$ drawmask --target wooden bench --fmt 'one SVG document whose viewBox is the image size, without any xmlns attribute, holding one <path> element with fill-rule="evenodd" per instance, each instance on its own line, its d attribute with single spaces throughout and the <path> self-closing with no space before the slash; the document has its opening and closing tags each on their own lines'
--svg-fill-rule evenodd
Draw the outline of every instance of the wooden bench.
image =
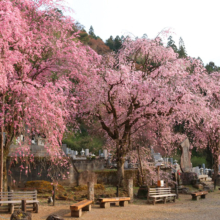
<svg viewBox="0 0 220 220">
<path fill-rule="evenodd" d="M 81 201 L 70 206 L 71 213 L 71 217 L 81 217 L 82 213 L 82 211 L 91 211 L 91 205 L 93 201 L 91 200 L 85 200 Z"/>
<path fill-rule="evenodd" d="M 171 193 L 171 188 L 170 187 L 166 188 L 151 188 L 149 189 L 147 201 L 149 202 L 151 198 L 153 201 L 154 206 L 156 202 L 159 201 L 163 201 L 165 205 L 166 201 L 171 201 L 171 199 L 174 203 L 175 202 L 176 196 L 176 194 Z"/>
<path fill-rule="evenodd" d="M 20 205 L 21 207 L 22 200 L 26 200 L 26 204 L 30 204 L 33 205 L 33 212 L 34 210 L 37 214 L 39 210 L 38 205 L 39 201 L 37 199 L 37 190 L 31 191 L 19 191 L 15 192 L 12 190 L 9 192 L 0 192 L 0 204 L 8 204 L 8 211 L 12 214 L 14 211 L 14 206 L 16 205 Z"/>
<path fill-rule="evenodd" d="M 120 204 L 118 205 L 123 207 L 128 205 L 128 201 L 130 201 L 130 197 L 117 197 L 113 198 L 100 198 L 99 200 L 100 204 L 100 208 L 106 208 L 110 207 L 110 203 L 118 203 Z"/>
<path fill-rule="evenodd" d="M 200 195 L 201 200 L 202 199 L 205 199 L 205 196 L 209 193 L 206 191 L 202 191 L 200 192 L 193 193 L 191 194 L 192 196 L 192 200 L 197 200 Z"/>
</svg>

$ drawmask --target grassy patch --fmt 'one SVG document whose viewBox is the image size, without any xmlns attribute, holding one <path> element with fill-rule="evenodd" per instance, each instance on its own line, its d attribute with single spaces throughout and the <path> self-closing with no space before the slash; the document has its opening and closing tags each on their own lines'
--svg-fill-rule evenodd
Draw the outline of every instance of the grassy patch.
<svg viewBox="0 0 220 220">
<path fill-rule="evenodd" d="M 191 160 L 193 167 L 195 167 L 199 165 L 202 165 L 203 163 L 206 164 L 206 158 L 204 157 L 192 157 Z"/>
</svg>

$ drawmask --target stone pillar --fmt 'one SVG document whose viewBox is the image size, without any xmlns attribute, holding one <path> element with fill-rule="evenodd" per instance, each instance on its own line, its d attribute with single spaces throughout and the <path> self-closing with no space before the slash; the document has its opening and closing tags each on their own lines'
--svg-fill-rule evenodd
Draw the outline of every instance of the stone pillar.
<svg viewBox="0 0 220 220">
<path fill-rule="evenodd" d="M 133 203 L 133 179 L 131 178 L 132 179 L 128 179 L 128 195 L 130 198 L 130 203 Z"/>
<path fill-rule="evenodd" d="M 90 200 L 94 201 L 94 182 L 89 182 L 87 183 L 88 189 L 88 200 Z"/>
<path fill-rule="evenodd" d="M 170 162 L 173 166 L 173 158 L 170 158 Z"/>
<path fill-rule="evenodd" d="M 75 180 L 77 182 L 75 179 L 75 175 L 73 174 L 77 171 L 74 171 L 74 169 L 72 165 L 70 165 L 69 172 L 69 180 L 70 184 L 73 184 Z"/>
<path fill-rule="evenodd" d="M 89 154 L 89 149 L 85 149 L 85 156 L 87 156 L 88 158 Z"/>
<path fill-rule="evenodd" d="M 203 172 L 203 168 L 200 168 L 200 175 L 201 175 L 205 174 Z"/>
<path fill-rule="evenodd" d="M 128 169 L 128 161 L 126 160 L 124 164 L 124 168 L 127 169 Z"/>
<path fill-rule="evenodd" d="M 107 149 L 104 149 L 103 152 L 104 155 L 104 159 L 107 159 L 108 155 L 108 153 Z"/>
</svg>

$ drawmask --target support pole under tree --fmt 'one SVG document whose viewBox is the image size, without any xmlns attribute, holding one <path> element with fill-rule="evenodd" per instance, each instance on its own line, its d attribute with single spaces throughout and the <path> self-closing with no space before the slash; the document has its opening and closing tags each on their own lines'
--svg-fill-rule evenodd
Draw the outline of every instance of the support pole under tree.
<svg viewBox="0 0 220 220">
<path fill-rule="evenodd" d="M 141 182 L 140 184 L 142 187 L 143 183 L 143 172 L 141 160 L 140 155 L 140 146 L 139 145 L 137 146 L 138 156 L 140 168 L 140 172 L 141 176 L 140 180 Z"/>
<path fill-rule="evenodd" d="M 26 200 L 22 200 L 22 211 L 25 212 L 26 212 Z"/>
<path fill-rule="evenodd" d="M 53 206 L 55 206 L 55 192 L 56 188 L 53 184 Z"/>
<path fill-rule="evenodd" d="M 128 179 L 128 195 L 130 198 L 130 199 L 129 203 L 133 203 L 133 178 L 129 178 L 131 179 Z"/>
<path fill-rule="evenodd" d="M 176 171 L 175 173 L 175 190 L 177 200 L 178 198 L 178 179 L 177 181 L 178 176 L 176 175 L 178 175 Z"/>
<path fill-rule="evenodd" d="M 89 182 L 87 183 L 88 189 L 88 200 L 90 200 L 94 201 L 94 182 Z"/>
</svg>

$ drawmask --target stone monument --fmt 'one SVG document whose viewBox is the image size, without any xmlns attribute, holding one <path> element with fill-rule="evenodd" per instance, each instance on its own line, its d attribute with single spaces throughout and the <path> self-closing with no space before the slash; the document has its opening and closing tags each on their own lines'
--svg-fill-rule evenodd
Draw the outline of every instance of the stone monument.
<svg viewBox="0 0 220 220">
<path fill-rule="evenodd" d="M 180 166 L 183 173 L 186 172 L 191 172 L 192 168 L 191 159 L 191 154 L 189 150 L 190 144 L 188 138 L 187 138 L 180 144 L 182 153 L 181 157 Z"/>
</svg>

